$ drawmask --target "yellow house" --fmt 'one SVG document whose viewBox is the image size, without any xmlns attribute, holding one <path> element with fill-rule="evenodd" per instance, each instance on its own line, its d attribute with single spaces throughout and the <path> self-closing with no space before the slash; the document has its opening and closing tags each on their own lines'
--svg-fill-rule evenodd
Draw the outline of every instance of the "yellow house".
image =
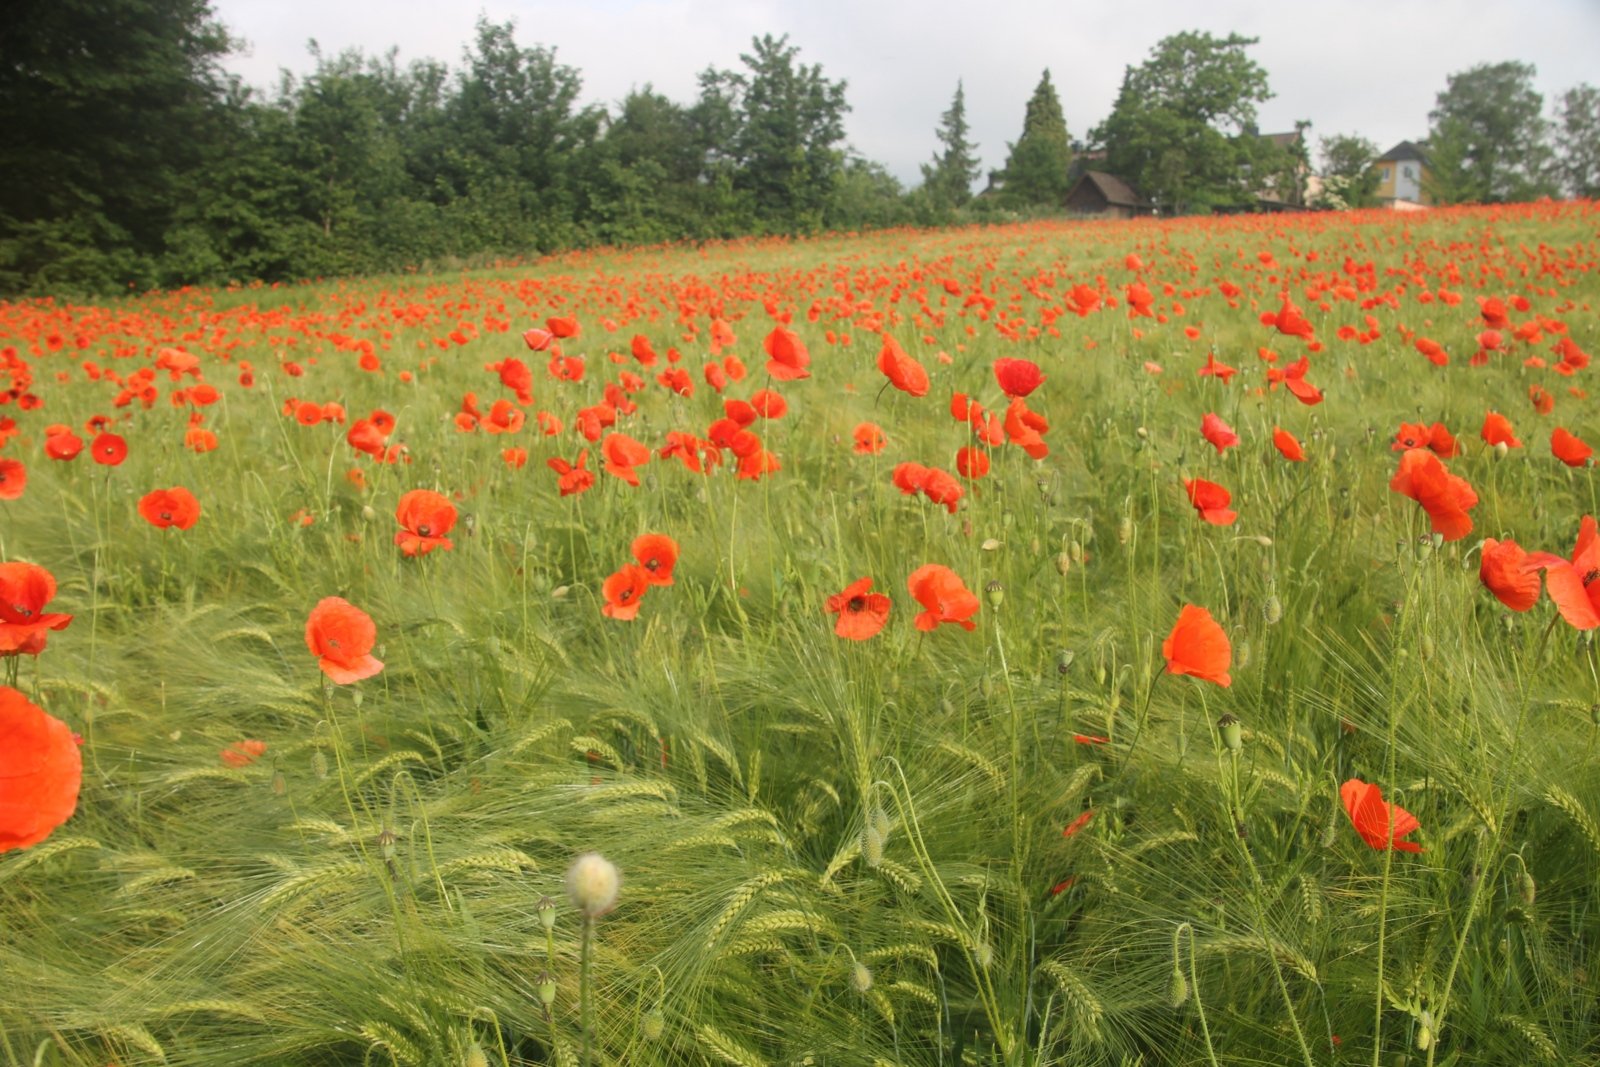
<svg viewBox="0 0 1600 1067">
<path fill-rule="evenodd" d="M 1422 148 L 1410 141 L 1403 141 L 1375 160 L 1371 167 L 1379 174 L 1379 182 L 1374 195 L 1381 205 L 1389 207 L 1428 205 L 1431 199 L 1425 189 L 1429 173 L 1427 158 Z"/>
</svg>

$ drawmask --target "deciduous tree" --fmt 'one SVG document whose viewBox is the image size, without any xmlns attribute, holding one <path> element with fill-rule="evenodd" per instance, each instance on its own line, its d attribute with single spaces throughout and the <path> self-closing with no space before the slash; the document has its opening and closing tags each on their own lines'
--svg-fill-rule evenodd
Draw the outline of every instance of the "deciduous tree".
<svg viewBox="0 0 1600 1067">
<path fill-rule="evenodd" d="M 1591 198 L 1600 197 L 1600 89 L 1587 84 L 1580 84 L 1562 95 L 1555 139 L 1559 150 L 1559 172 L 1566 191 L 1575 196 Z"/>
<path fill-rule="evenodd" d="M 1448 77 L 1446 89 L 1437 96 L 1435 109 L 1430 114 L 1430 194 L 1440 203 L 1519 201 L 1551 192 L 1548 125 L 1542 116 L 1543 97 L 1533 88 L 1534 65 L 1517 62 L 1479 65 Z"/>
</svg>

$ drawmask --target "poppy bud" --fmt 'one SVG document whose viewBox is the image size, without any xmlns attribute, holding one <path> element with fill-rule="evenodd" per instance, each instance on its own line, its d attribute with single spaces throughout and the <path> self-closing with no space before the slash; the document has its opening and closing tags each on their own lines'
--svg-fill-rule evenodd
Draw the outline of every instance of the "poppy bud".
<svg viewBox="0 0 1600 1067">
<path fill-rule="evenodd" d="M 378 516 L 376 510 L 369 504 L 365 504 L 361 510 L 361 516 L 364 522 L 370 523 L 375 521 Z"/>
<path fill-rule="evenodd" d="M 660 1040 L 664 1032 L 665 1024 L 664 1014 L 657 1008 L 653 1008 L 644 1014 L 640 1022 L 640 1034 L 646 1041 L 653 1042 Z"/>
<path fill-rule="evenodd" d="M 1600 728 L 1600 703 L 1591 704 L 1590 711 L 1590 717 L 1593 725 Z"/>
<path fill-rule="evenodd" d="M 1532 875 L 1524 867 L 1519 882 L 1519 894 L 1522 901 L 1525 905 L 1531 907 L 1535 902 L 1537 895 L 1537 885 Z"/>
<path fill-rule="evenodd" d="M 1175 1009 L 1180 1007 L 1187 1001 L 1189 994 L 1189 986 L 1187 980 L 1180 969 L 1175 965 L 1173 969 L 1169 986 L 1169 1005 Z"/>
<path fill-rule="evenodd" d="M 550 595 L 552 599 L 563 599 L 570 593 L 570 587 L 566 585 L 561 585 L 552 589 Z"/>
<path fill-rule="evenodd" d="M 1128 544 L 1132 537 L 1133 533 L 1133 523 L 1131 517 L 1125 516 L 1120 520 L 1117 535 L 1119 544 L 1124 545 Z"/>
<path fill-rule="evenodd" d="M 488 1058 L 482 1046 L 474 1040 L 469 1047 L 463 1059 L 463 1067 L 488 1067 Z"/>
<path fill-rule="evenodd" d="M 1138 438 L 1142 440 L 1148 438 L 1149 434 L 1147 428 L 1141 425 L 1136 428 L 1135 433 Z"/>
<path fill-rule="evenodd" d="M 1008 529 L 1014 524 L 1014 513 L 1007 511 L 1002 513 L 1001 522 L 1003 528 Z"/>
<path fill-rule="evenodd" d="M 271 782 L 272 793 L 277 796 L 283 796 L 286 792 L 286 779 L 283 773 L 275 769 Z"/>
<path fill-rule="evenodd" d="M 986 596 L 992 609 L 998 610 L 1004 599 L 1004 587 L 998 579 L 988 581 L 985 587 Z"/>
<path fill-rule="evenodd" d="M 1237 753 L 1242 751 L 1242 724 L 1238 717 L 1230 713 L 1226 713 L 1217 720 L 1217 726 L 1225 746 L 1232 752 Z"/>
<path fill-rule="evenodd" d="M 1002 544 L 999 540 L 992 538 L 988 538 L 983 541 L 980 547 L 982 551 L 993 552 L 1000 548 Z"/>
<path fill-rule="evenodd" d="M 886 841 L 890 833 L 891 827 L 887 814 L 881 806 L 874 805 L 869 817 L 871 826 L 882 840 Z"/>
<path fill-rule="evenodd" d="M 862 963 L 856 962 L 853 967 L 851 977 L 851 986 L 859 993 L 864 994 L 873 986 L 873 973 Z"/>
<path fill-rule="evenodd" d="M 993 962 L 994 954 L 993 948 L 987 941 L 978 943 L 975 947 L 974 952 L 977 963 L 981 969 L 987 970 Z"/>
<path fill-rule="evenodd" d="M 1420 654 L 1423 661 L 1431 661 L 1435 654 L 1436 648 L 1434 640 L 1430 633 L 1425 632 L 1421 635 L 1420 642 Z"/>
<path fill-rule="evenodd" d="M 1069 572 L 1071 564 L 1071 559 L 1069 553 L 1063 549 L 1056 557 L 1056 568 L 1063 577 Z"/>
<path fill-rule="evenodd" d="M 1083 546 L 1079 541 L 1074 540 L 1069 543 L 1068 550 L 1072 563 L 1080 566 L 1084 564 L 1085 556 Z"/>
<path fill-rule="evenodd" d="M 548 895 L 543 895 L 535 906 L 535 912 L 544 929 L 548 932 L 553 930 L 556 918 L 556 902 Z"/>
<path fill-rule="evenodd" d="M 1509 447 L 1506 441 L 1499 441 L 1492 448 L 1497 459 L 1503 459 L 1508 455 Z"/>
<path fill-rule="evenodd" d="M 318 780 L 325 780 L 328 776 L 328 768 L 326 755 L 320 750 L 315 750 L 311 757 L 311 763 L 313 772 Z"/>
<path fill-rule="evenodd" d="M 1416 1037 L 1416 1047 L 1421 1051 L 1427 1051 L 1434 1042 L 1433 1018 L 1430 1011 L 1423 1009 L 1417 1017 L 1418 1029 Z"/>
<path fill-rule="evenodd" d="M 1433 548 L 1437 550 L 1442 547 L 1445 541 L 1444 534 L 1437 532 L 1430 534 L 1430 538 Z"/>
<path fill-rule="evenodd" d="M 554 979 L 547 970 L 539 975 L 536 988 L 540 1000 L 547 1011 L 555 1001 L 557 985 Z"/>
<path fill-rule="evenodd" d="M 1056 663 L 1056 668 L 1059 674 L 1064 675 L 1068 673 L 1075 658 L 1075 653 L 1070 649 L 1061 649 L 1058 653 Z"/>
<path fill-rule="evenodd" d="M 876 869 L 881 866 L 883 858 L 883 838 L 870 822 L 862 831 L 861 838 L 862 856 L 868 867 Z"/>
<path fill-rule="evenodd" d="M 1275 594 L 1270 594 L 1266 599 L 1263 605 L 1263 618 L 1267 625 L 1275 625 L 1282 619 L 1283 611 L 1281 602 Z"/>
</svg>

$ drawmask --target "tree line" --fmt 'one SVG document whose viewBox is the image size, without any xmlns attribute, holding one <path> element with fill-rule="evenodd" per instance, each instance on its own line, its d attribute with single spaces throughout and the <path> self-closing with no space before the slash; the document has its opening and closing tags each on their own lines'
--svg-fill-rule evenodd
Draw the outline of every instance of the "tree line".
<svg viewBox="0 0 1600 1067">
<path fill-rule="evenodd" d="M 937 148 L 912 191 L 845 143 L 846 84 L 805 63 L 787 37 L 757 37 L 735 67 L 702 71 L 695 100 L 678 104 L 646 85 L 610 108 L 581 104 L 582 76 L 547 47 L 519 44 L 512 25 L 481 19 L 460 66 L 314 49 L 314 70 L 262 95 L 223 73 L 220 61 L 238 46 L 204 0 L 19 0 L 0 46 L 0 293 L 80 292 L 397 271 L 588 246 L 944 223 L 1061 209 L 1070 183 L 1088 166 L 1127 178 L 1161 211 L 1188 212 L 1245 208 L 1267 188 L 1288 194 L 1308 163 L 1303 139 L 1288 147 L 1255 135 L 1255 106 L 1271 97 L 1266 72 L 1247 55 L 1255 39 L 1189 32 L 1167 38 L 1127 74 L 1111 115 L 1082 142 L 1072 142 L 1048 69 L 1027 104 L 1022 132 L 984 191 L 960 82 L 934 133 Z M 1515 198 L 1544 187 L 1501 178 L 1507 166 L 1531 167 L 1525 146 L 1494 139 L 1501 127 L 1454 118 L 1473 111 L 1455 97 L 1504 102 L 1507 92 L 1453 78 L 1435 154 L 1475 177 L 1444 192 L 1465 199 Z M 1600 109 L 1595 90 L 1580 86 L 1577 135 L 1593 156 Z M 1569 187 L 1593 195 L 1593 159 Z M 1549 179 L 1575 153 L 1550 151 Z"/>
</svg>

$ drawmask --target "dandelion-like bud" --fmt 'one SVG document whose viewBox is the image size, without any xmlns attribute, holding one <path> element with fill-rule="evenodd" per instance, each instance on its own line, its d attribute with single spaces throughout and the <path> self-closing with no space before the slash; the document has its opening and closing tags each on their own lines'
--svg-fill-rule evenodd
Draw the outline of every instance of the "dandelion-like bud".
<svg viewBox="0 0 1600 1067">
<path fill-rule="evenodd" d="M 856 962 L 852 969 L 851 984 L 857 993 L 864 994 L 873 986 L 873 976 L 871 970 L 861 962 Z"/>
<path fill-rule="evenodd" d="M 1188 981 L 1175 963 L 1171 976 L 1169 987 L 1169 1005 L 1174 1009 L 1181 1007 L 1188 999 L 1190 991 Z"/>
<path fill-rule="evenodd" d="M 604 914 L 614 907 L 620 890 L 621 876 L 616 866 L 599 854 L 591 852 L 579 856 L 567 870 L 566 885 L 569 897 L 574 907 L 587 918 L 594 918 Z"/>
<path fill-rule="evenodd" d="M 1232 752 L 1237 753 L 1242 751 L 1242 721 L 1232 713 L 1226 713 L 1217 720 L 1217 727 L 1222 738 L 1224 745 Z"/>
<path fill-rule="evenodd" d="M 1275 625 L 1282 620 L 1283 610 L 1281 601 L 1275 594 L 1271 594 L 1266 599 L 1263 605 L 1263 618 L 1267 625 Z"/>
<path fill-rule="evenodd" d="M 646 1041 L 653 1042 L 660 1040 L 664 1033 L 665 1025 L 665 1017 L 659 1008 L 653 1008 L 644 1014 L 640 1021 L 640 1034 Z"/>
</svg>

